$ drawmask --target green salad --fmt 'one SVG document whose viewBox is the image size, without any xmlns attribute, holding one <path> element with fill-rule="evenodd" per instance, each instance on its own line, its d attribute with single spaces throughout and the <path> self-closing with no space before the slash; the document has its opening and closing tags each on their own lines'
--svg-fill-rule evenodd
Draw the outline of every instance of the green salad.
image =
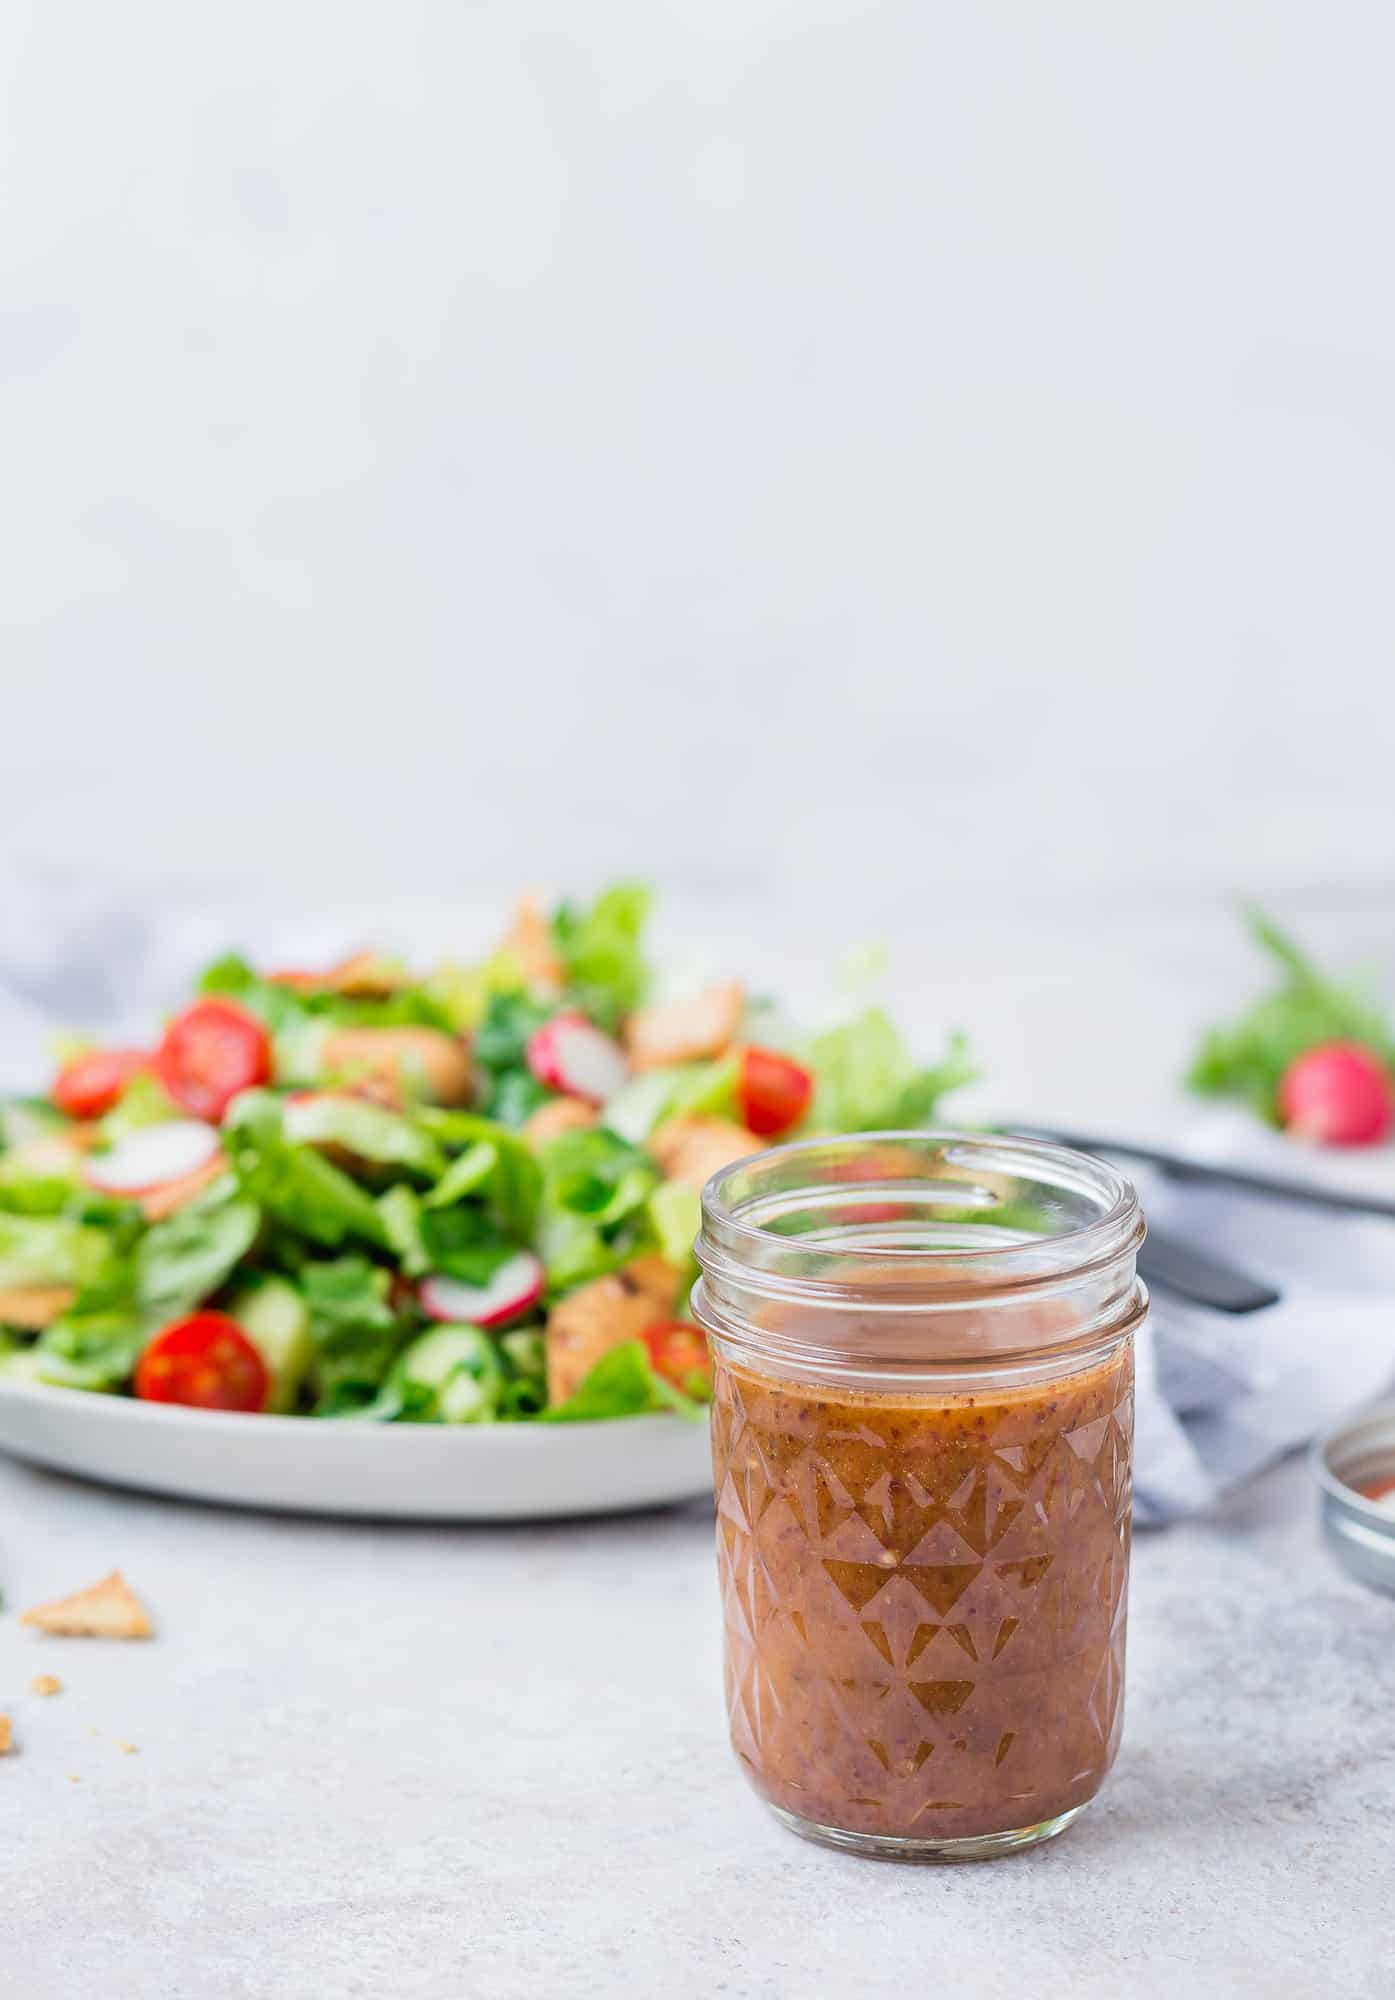
<svg viewBox="0 0 1395 2000">
<path fill-rule="evenodd" d="M 71 1044 L 48 1092 L 0 1105 L 0 1375 L 201 1408 L 380 1422 L 583 1421 L 658 1410 L 697 1413 L 711 1392 L 706 1342 L 688 1314 L 700 1188 L 711 1173 L 780 1137 L 926 1123 L 942 1095 L 973 1074 L 960 1036 L 933 1067 L 919 1066 L 884 1010 L 864 1005 L 818 1033 L 801 1034 L 735 979 L 664 998 L 643 946 L 649 893 L 620 884 L 587 906 L 522 904 L 500 946 L 478 963 L 445 963 L 423 975 L 372 951 L 323 970 L 259 971 L 238 955 L 217 960 L 148 1048 Z"/>
</svg>

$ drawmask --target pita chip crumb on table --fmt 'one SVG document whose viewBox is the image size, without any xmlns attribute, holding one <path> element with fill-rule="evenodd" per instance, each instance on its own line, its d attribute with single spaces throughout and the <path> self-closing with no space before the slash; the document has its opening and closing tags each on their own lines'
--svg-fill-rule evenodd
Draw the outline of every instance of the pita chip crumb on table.
<svg viewBox="0 0 1395 2000">
<path fill-rule="evenodd" d="M 147 1610 L 119 1572 L 115 1571 L 97 1583 L 61 1599 L 32 1608 L 23 1614 L 20 1622 L 53 1636 L 125 1639 L 150 1639 L 154 1631 Z"/>
</svg>

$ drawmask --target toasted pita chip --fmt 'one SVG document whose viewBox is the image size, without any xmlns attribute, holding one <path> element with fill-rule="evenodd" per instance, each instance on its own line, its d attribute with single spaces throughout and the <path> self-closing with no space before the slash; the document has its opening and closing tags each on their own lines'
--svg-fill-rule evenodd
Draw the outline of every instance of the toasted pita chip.
<svg viewBox="0 0 1395 2000">
<path fill-rule="evenodd" d="M 663 1124 L 651 1137 L 648 1148 L 669 1179 L 700 1190 L 711 1176 L 737 1161 L 762 1150 L 766 1142 L 735 1122 L 719 1118 L 693 1116 L 674 1118 Z"/>
<path fill-rule="evenodd" d="M 113 1572 L 97 1583 L 62 1599 L 25 1611 L 20 1622 L 53 1635 L 123 1639 L 145 1639 L 153 1636 L 153 1628 L 147 1610 L 119 1572 Z"/>
<path fill-rule="evenodd" d="M 40 1674 L 31 1679 L 30 1688 L 32 1693 L 41 1697 L 52 1697 L 62 1692 L 62 1682 L 57 1676 L 49 1674 Z"/>
<path fill-rule="evenodd" d="M 662 1257 L 650 1254 L 636 1259 L 621 1269 L 582 1286 L 554 1307 L 547 1322 L 546 1341 L 549 1399 L 553 1405 L 567 1400 L 602 1356 L 623 1342 L 637 1338 L 651 1324 L 674 1313 L 682 1274 Z"/>
<path fill-rule="evenodd" d="M 427 1026 L 397 1027 L 341 1027 L 328 1033 L 321 1051 L 322 1068 L 331 1073 L 341 1072 L 345 1080 L 379 1101 L 398 1109 L 417 1090 L 424 1090 L 433 1102 L 444 1105 L 467 1104 L 472 1090 L 473 1074 L 468 1046 L 457 1037 Z"/>
<path fill-rule="evenodd" d="M 739 981 L 727 981 L 711 986 L 695 996 L 640 1009 L 630 1017 L 623 1032 L 634 1070 L 639 1071 L 717 1056 L 727 1048 L 737 1033 L 745 1008 L 745 991 Z"/>
<path fill-rule="evenodd" d="M 515 961 L 528 984 L 546 989 L 559 989 L 565 981 L 565 966 L 558 949 L 550 922 L 534 897 L 524 897 L 517 905 L 511 927 L 501 942 L 501 949 Z"/>
<path fill-rule="evenodd" d="M 70 1306 L 76 1296 L 75 1288 L 63 1285 L 10 1287 L 0 1290 L 0 1323 L 30 1331 L 41 1331 Z"/>
<path fill-rule="evenodd" d="M 0 1714 L 0 1755 L 6 1754 L 12 1749 L 12 1727 L 10 1717 L 5 1714 Z"/>
<path fill-rule="evenodd" d="M 565 1132 L 588 1129 L 596 1124 L 600 1115 L 597 1107 L 580 1098 L 561 1096 L 545 1102 L 529 1117 L 522 1129 L 525 1140 L 535 1150 Z"/>
</svg>

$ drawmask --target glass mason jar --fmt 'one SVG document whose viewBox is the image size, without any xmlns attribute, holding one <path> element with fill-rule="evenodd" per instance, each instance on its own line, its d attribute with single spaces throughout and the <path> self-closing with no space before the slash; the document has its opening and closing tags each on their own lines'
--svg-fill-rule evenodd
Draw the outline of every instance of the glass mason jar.
<svg viewBox="0 0 1395 2000">
<path fill-rule="evenodd" d="M 1133 1339 L 1147 1306 L 1134 1264 L 1144 1225 L 1132 1185 L 1101 1161 L 1031 1140 L 907 1131 L 779 1146 L 716 1175 L 705 1188 L 696 1308 L 714 1357 L 714 1454 L 728 1705 L 734 1750 L 759 1794 L 793 1830 L 841 1847 L 918 1859 L 983 1858 L 1052 1837 L 1076 1819 L 1110 1770 L 1121 1730 L 1131 1491 Z"/>
</svg>

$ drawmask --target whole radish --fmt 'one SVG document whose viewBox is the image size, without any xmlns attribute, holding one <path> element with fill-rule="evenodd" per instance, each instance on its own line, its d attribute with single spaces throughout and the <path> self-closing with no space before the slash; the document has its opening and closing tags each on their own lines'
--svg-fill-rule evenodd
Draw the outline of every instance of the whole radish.
<svg viewBox="0 0 1395 2000">
<path fill-rule="evenodd" d="M 1278 1102 L 1282 1125 L 1296 1136 L 1330 1145 L 1362 1145 L 1382 1142 L 1395 1126 L 1395 1082 L 1385 1064 L 1369 1049 L 1357 1043 L 1331 1042 L 1307 1050 L 1288 1065 L 1279 1085 Z"/>
</svg>

